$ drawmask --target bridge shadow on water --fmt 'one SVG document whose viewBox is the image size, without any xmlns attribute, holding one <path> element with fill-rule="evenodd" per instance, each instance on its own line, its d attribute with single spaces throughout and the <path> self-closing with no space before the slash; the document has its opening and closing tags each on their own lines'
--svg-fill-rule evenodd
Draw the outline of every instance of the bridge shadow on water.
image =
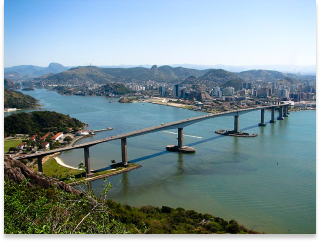
<svg viewBox="0 0 320 242">
<path fill-rule="evenodd" d="M 170 153 L 173 153 L 165 150 L 163 151 L 135 159 L 127 161 L 131 163 L 136 163 L 141 161 L 146 160 L 163 155 Z M 226 138 L 229 136 L 222 135 L 218 135 L 213 137 L 205 139 L 195 142 L 187 144 L 187 146 L 194 146 L 215 140 L 222 139 L 222 138 Z M 244 131 L 252 129 L 257 127 L 257 125 L 253 125 L 245 128 L 242 128 L 241 131 Z M 95 172 L 101 171 L 113 168 L 110 166 L 103 168 L 93 171 Z M 193 154 L 183 154 L 186 155 L 195 155 Z M 234 136 L 233 138 L 235 138 Z"/>
</svg>

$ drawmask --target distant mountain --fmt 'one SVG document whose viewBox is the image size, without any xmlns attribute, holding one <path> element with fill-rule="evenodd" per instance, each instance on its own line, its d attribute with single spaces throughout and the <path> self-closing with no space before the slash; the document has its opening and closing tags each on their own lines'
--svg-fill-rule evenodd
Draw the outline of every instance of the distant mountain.
<svg viewBox="0 0 320 242">
<path fill-rule="evenodd" d="M 50 63 L 48 67 L 42 67 L 31 65 L 23 65 L 6 68 L 4 68 L 4 76 L 7 77 L 11 78 L 12 80 L 23 79 L 28 79 L 40 76 L 51 73 L 57 73 L 65 71 L 69 69 L 69 67 L 64 67 L 63 65 L 56 63 Z"/>
<path fill-rule="evenodd" d="M 180 66 L 186 68 L 191 68 L 199 70 L 214 69 L 223 69 L 232 72 L 239 72 L 251 70 L 259 70 L 257 69 L 276 71 L 280 72 L 296 74 L 301 75 L 316 75 L 316 65 L 262 65 L 245 65 L 243 66 L 225 65 L 220 64 L 216 65 L 206 65 L 186 64 L 175 64 L 170 66 L 175 67 Z"/>
<path fill-rule="evenodd" d="M 181 67 L 161 66 L 154 65 L 150 68 L 141 67 L 125 68 L 104 68 L 93 66 L 81 66 L 69 69 L 65 71 L 55 74 L 47 74 L 33 79 L 36 81 L 41 81 L 45 85 L 69 85 L 80 86 L 84 85 L 89 86 L 93 84 L 103 84 L 103 85 L 114 82 L 120 82 L 124 83 L 129 82 L 138 82 L 151 80 L 158 82 L 169 82 L 173 84 L 177 83 L 186 84 L 202 84 L 211 86 L 218 85 L 223 87 L 227 86 L 231 86 L 236 89 L 240 89 L 243 81 L 264 81 L 269 82 L 285 80 L 293 83 L 299 81 L 315 81 L 316 77 L 314 76 L 300 75 L 289 73 L 283 73 L 278 71 L 264 70 L 254 70 L 238 72 L 232 72 L 221 69 L 214 69 L 198 70 Z M 54 69 L 55 65 L 50 68 Z"/>
<path fill-rule="evenodd" d="M 251 71 L 246 71 L 238 73 L 238 77 L 239 76 L 245 80 L 248 81 L 259 80 L 269 82 L 278 81 L 286 78 L 286 79 L 291 81 L 292 82 L 297 82 L 302 78 L 298 76 L 293 74 L 284 73 L 276 71 L 262 70 L 249 70 Z"/>
<path fill-rule="evenodd" d="M 150 68 L 139 67 L 129 68 L 101 68 L 93 66 L 83 66 L 69 69 L 69 70 L 56 74 L 49 74 L 39 77 L 35 78 L 36 81 L 42 81 L 46 84 L 54 84 L 59 85 L 63 84 L 80 85 L 86 84 L 93 83 L 105 84 L 109 82 L 121 82 L 142 81 L 146 81 L 151 80 L 159 82 L 170 82 L 174 81 L 179 82 L 192 75 L 198 77 L 204 74 L 207 71 L 201 70 L 190 69 L 179 67 L 173 68 L 169 66 L 161 66 L 159 68 L 155 65 Z"/>
<path fill-rule="evenodd" d="M 92 66 L 88 66 L 84 67 L 82 66 L 80 67 L 72 68 L 66 71 L 56 74 L 49 74 L 39 77 L 33 79 L 37 81 L 42 81 L 46 84 L 63 85 L 69 84 L 70 85 L 79 85 L 99 83 L 100 84 L 105 84 L 109 82 L 109 80 L 113 78 L 113 77 L 103 72 L 103 68 L 96 67 Z"/>
</svg>

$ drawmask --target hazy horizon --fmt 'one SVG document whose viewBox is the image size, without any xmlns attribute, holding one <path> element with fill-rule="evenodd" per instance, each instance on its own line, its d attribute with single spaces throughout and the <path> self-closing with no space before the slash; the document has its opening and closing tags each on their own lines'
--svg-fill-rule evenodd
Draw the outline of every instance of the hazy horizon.
<svg viewBox="0 0 320 242">
<path fill-rule="evenodd" d="M 25 65 L 48 66 L 52 61 L 67 66 L 80 66 L 92 64 L 96 66 L 143 65 L 184 65 L 178 63 L 192 63 L 190 65 L 204 65 L 211 66 L 218 65 L 239 66 L 284 65 L 293 67 L 316 65 L 316 2 L 311 0 L 253 1 L 246 0 L 236 1 L 232 0 L 224 1 L 207 0 L 189 1 L 179 0 L 175 1 L 163 0 L 148 1 L 136 0 L 132 1 L 124 0 L 116 1 L 54 0 L 48 1 L 34 0 L 30 1 L 18 0 L 5 1 L 4 8 L 4 67 Z"/>
</svg>

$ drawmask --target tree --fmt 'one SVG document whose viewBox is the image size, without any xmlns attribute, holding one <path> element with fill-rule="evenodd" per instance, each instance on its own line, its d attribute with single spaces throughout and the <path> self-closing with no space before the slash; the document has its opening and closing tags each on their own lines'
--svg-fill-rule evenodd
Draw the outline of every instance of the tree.
<svg viewBox="0 0 320 242">
<path fill-rule="evenodd" d="M 14 153 L 19 152 L 19 149 L 15 147 L 10 147 L 9 150 L 10 153 Z"/>
<path fill-rule="evenodd" d="M 68 136 L 67 135 L 64 139 L 64 141 L 68 143 L 68 144 L 72 141 L 72 137 Z"/>
</svg>

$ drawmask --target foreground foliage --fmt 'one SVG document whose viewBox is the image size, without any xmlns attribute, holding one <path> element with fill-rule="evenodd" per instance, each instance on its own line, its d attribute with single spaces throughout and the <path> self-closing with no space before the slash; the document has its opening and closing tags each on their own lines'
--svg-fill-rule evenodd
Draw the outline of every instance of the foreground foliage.
<svg viewBox="0 0 320 242">
<path fill-rule="evenodd" d="M 67 234 L 88 233 L 92 234 L 99 233 L 112 233 L 121 234 L 129 232 L 122 223 L 115 220 L 109 213 L 104 204 L 91 199 L 86 196 L 73 195 L 69 193 L 55 189 L 45 189 L 37 187 L 28 187 L 25 182 L 18 185 L 9 181 L 5 181 L 4 186 L 5 193 L 4 198 L 4 233 L 9 234 L 36 234 L 40 233 L 47 234 Z"/>
<path fill-rule="evenodd" d="M 181 208 L 174 209 L 166 206 L 159 208 L 151 206 L 144 206 L 140 208 L 136 208 L 125 205 L 124 206 L 111 200 L 106 200 L 106 195 L 111 184 L 107 184 L 101 197 L 97 197 L 90 192 L 84 192 L 80 195 L 75 195 L 53 188 L 45 189 L 38 186 L 32 187 L 27 186 L 27 181 L 17 184 L 7 179 L 4 184 L 4 233 L 23 234 L 43 233 L 46 234 L 66 234 L 85 233 L 89 234 L 112 233 L 122 234 L 127 233 L 152 233 L 150 234 L 176 233 L 253 233 L 253 231 L 249 231 L 235 221 L 226 221 L 220 218 L 205 214 L 198 213 L 192 210 L 185 210 Z"/>
</svg>

